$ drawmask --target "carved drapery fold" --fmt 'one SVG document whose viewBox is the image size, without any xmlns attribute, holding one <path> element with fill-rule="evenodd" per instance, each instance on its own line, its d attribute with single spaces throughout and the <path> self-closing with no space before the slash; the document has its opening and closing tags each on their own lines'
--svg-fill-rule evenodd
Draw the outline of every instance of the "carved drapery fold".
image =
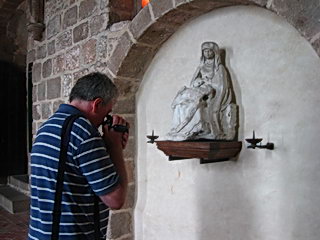
<svg viewBox="0 0 320 240">
<path fill-rule="evenodd" d="M 42 37 L 42 32 L 44 31 L 45 27 L 44 22 L 43 24 L 44 18 L 44 0 L 28 0 L 28 4 L 30 15 L 30 20 L 27 27 L 29 32 L 32 34 L 34 40 L 40 41 Z"/>
</svg>

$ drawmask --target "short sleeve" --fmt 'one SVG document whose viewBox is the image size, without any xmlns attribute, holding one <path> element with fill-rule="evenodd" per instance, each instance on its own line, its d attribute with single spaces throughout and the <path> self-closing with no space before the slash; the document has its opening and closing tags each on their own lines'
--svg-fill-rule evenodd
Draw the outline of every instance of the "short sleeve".
<svg viewBox="0 0 320 240">
<path fill-rule="evenodd" d="M 119 176 L 116 171 L 114 165 L 111 160 L 109 155 L 106 150 L 104 142 L 100 136 L 94 136 L 90 137 L 82 142 L 76 152 L 74 159 L 79 164 L 80 170 L 85 178 L 86 178 L 92 189 L 99 196 L 107 194 L 111 192 L 115 189 L 119 182 Z"/>
</svg>

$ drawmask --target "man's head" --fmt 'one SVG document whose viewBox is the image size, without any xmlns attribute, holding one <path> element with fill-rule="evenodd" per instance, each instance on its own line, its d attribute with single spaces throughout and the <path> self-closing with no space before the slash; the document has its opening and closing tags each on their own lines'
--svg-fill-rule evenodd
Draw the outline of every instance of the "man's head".
<svg viewBox="0 0 320 240">
<path fill-rule="evenodd" d="M 75 106 L 80 110 L 85 113 L 88 118 L 95 126 L 99 126 L 103 121 L 104 117 L 112 110 L 112 106 L 114 103 L 118 95 L 118 91 L 116 87 L 113 83 L 105 74 L 95 72 L 84 76 L 79 79 L 74 86 L 71 91 L 69 99 L 70 103 Z"/>
</svg>

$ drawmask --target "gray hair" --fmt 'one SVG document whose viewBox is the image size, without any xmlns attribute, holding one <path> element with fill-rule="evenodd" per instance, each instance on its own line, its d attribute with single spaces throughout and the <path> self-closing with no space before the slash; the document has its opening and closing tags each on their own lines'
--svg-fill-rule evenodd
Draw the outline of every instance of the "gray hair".
<svg viewBox="0 0 320 240">
<path fill-rule="evenodd" d="M 102 98 L 105 105 L 106 104 L 113 99 L 114 99 L 118 96 L 118 92 L 117 88 L 111 80 L 104 74 L 97 72 L 93 72 L 82 77 L 78 80 L 72 89 L 69 98 L 70 102 L 76 99 L 82 100 L 89 101 L 93 100 L 97 98 Z"/>
</svg>

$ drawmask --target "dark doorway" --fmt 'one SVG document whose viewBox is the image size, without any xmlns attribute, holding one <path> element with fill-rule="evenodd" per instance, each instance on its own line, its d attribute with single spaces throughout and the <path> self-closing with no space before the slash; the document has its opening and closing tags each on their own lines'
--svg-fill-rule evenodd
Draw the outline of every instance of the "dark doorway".
<svg viewBox="0 0 320 240">
<path fill-rule="evenodd" d="M 0 149 L 0 178 L 4 179 L 7 176 L 27 173 L 27 125 L 26 102 L 26 81 L 25 74 L 21 69 L 10 63 L 0 61 L 0 92 L 1 116 Z"/>
</svg>

